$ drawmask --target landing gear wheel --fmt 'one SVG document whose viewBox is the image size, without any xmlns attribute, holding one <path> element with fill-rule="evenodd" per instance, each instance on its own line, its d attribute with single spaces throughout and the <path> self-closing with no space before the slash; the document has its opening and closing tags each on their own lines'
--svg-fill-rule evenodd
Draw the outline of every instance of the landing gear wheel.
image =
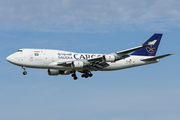
<svg viewBox="0 0 180 120">
<path fill-rule="evenodd" d="M 87 73 L 85 73 L 85 78 L 88 78 L 89 76 L 89 74 Z"/>
<path fill-rule="evenodd" d="M 74 77 L 77 75 L 73 73 L 71 76 Z"/>
<path fill-rule="evenodd" d="M 76 76 L 75 75 L 74 80 L 77 80 L 79 78 Z"/>
<path fill-rule="evenodd" d="M 94 75 L 91 73 L 87 76 L 92 77 Z"/>
<path fill-rule="evenodd" d="M 84 73 L 83 75 L 82 73 L 81 77 L 85 77 Z"/>
<path fill-rule="evenodd" d="M 23 75 L 26 75 L 28 73 L 25 71 L 24 70 Z"/>
<path fill-rule="evenodd" d="M 80 76 L 86 78 L 91 77 L 94 75 L 89 71 L 83 71 L 83 74 Z"/>
</svg>

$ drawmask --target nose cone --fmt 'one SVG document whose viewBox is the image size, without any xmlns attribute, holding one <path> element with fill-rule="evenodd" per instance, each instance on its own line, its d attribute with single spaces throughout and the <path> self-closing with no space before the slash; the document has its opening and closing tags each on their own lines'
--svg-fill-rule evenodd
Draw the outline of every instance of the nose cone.
<svg viewBox="0 0 180 120">
<path fill-rule="evenodd" d="M 6 59 L 9 63 L 10 60 L 10 57 L 9 55 Z"/>
<path fill-rule="evenodd" d="M 19 56 L 18 58 L 17 53 L 14 53 L 10 55 L 6 58 L 7 61 L 13 64 L 18 65 L 19 63 L 18 59 L 19 61 Z"/>
<path fill-rule="evenodd" d="M 13 55 L 9 55 L 6 59 L 8 62 L 13 63 Z"/>
<path fill-rule="evenodd" d="M 11 56 L 12 55 L 9 56 L 5 59 L 9 62 L 10 62 Z"/>
</svg>

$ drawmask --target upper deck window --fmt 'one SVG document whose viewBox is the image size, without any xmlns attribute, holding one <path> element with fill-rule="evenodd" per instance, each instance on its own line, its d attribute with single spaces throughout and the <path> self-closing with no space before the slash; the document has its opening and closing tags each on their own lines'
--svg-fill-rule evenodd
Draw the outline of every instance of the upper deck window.
<svg viewBox="0 0 180 120">
<path fill-rule="evenodd" d="M 19 50 L 16 52 L 23 52 L 23 50 Z"/>
</svg>

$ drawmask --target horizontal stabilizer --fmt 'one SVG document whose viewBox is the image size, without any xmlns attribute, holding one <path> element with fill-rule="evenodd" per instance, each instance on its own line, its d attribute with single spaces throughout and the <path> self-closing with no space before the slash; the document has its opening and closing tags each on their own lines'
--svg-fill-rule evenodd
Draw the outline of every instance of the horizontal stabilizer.
<svg viewBox="0 0 180 120">
<path fill-rule="evenodd" d="M 152 61 L 166 57 L 171 55 L 173 54 L 168 54 L 160 56 L 149 58 L 140 60 L 143 61 Z"/>
</svg>

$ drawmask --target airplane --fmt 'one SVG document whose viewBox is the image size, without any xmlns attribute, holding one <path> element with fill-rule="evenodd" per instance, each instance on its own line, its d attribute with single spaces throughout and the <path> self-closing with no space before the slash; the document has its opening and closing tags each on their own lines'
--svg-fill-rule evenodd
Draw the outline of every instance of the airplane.
<svg viewBox="0 0 180 120">
<path fill-rule="evenodd" d="M 162 34 L 155 33 L 155 34 L 150 37 L 145 43 L 140 46 L 125 50 L 109 54 L 97 54 L 81 53 L 77 53 L 59 50 L 45 49 L 20 49 L 16 52 L 10 55 L 6 58 L 7 61 L 15 65 L 20 66 L 24 69 L 23 75 L 27 75 L 26 68 L 32 68 L 47 69 L 48 73 L 48 75 L 52 76 L 63 75 L 71 75 L 76 81 L 78 78 L 76 74 L 76 71 L 82 73 L 81 77 L 86 78 L 91 77 L 93 76 L 92 71 L 108 71 L 119 70 L 138 66 L 150 64 L 159 62 L 160 59 L 169 56 L 173 54 L 167 54 L 159 56 L 155 56 L 160 42 L 162 37 Z"/>
</svg>

